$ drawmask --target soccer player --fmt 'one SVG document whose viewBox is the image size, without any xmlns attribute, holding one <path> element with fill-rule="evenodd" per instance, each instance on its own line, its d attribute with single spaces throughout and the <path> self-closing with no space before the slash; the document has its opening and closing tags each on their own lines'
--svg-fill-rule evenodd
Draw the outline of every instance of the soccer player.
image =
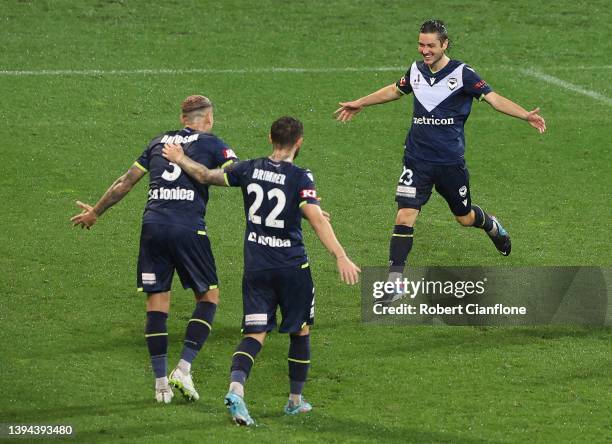
<svg viewBox="0 0 612 444">
<path fill-rule="evenodd" d="M 473 99 L 485 100 L 497 111 L 523 120 L 543 134 L 546 129 L 545 121 L 539 114 L 539 107 L 529 111 L 497 93 L 470 67 L 460 61 L 450 59 L 446 54 L 449 44 L 447 29 L 443 22 L 438 20 L 428 20 L 421 25 L 417 48 L 423 60 L 415 61 L 400 80 L 373 93 L 353 101 L 340 103 L 341 107 L 335 111 L 338 120 L 344 122 L 350 120 L 365 107 L 392 101 L 412 92 L 414 96 L 412 125 L 405 142 L 404 166 L 396 190 L 398 209 L 394 228 L 390 243 L 390 280 L 394 281 L 402 275 L 408 255 L 413 245 L 414 225 L 422 206 L 429 200 L 433 186 L 443 196 L 456 219 L 463 226 L 483 229 L 503 256 L 508 256 L 512 250 L 510 236 L 495 217 L 490 215 L 480 207 L 472 204 L 469 183 L 469 176 L 464 157 L 465 146 L 464 125 L 470 113 Z"/>
<path fill-rule="evenodd" d="M 310 364 L 310 326 L 314 320 L 314 288 L 302 236 L 301 219 L 306 217 L 323 244 L 335 257 L 341 279 L 348 284 L 356 284 L 360 270 L 349 258 L 338 241 L 330 224 L 320 208 L 312 173 L 293 164 L 303 142 L 303 127 L 301 122 L 291 117 L 282 117 L 272 124 L 270 135 L 273 150 L 271 156 L 237 163 L 225 169 L 210 170 L 190 159 L 178 145 L 166 145 L 162 154 L 200 182 L 223 186 L 242 187 L 245 213 L 247 219 L 244 242 L 243 309 L 242 331 L 245 336 L 234 353 L 231 369 L 231 381 L 225 402 L 234 421 L 242 425 L 254 425 L 244 402 L 244 385 L 266 336 L 276 325 L 276 311 L 279 306 L 282 317 L 279 331 L 290 335 L 288 358 L 290 389 L 289 399 L 284 410 L 286 414 L 294 415 L 311 411 L 312 406 L 301 397 Z"/>
<path fill-rule="evenodd" d="M 210 133 L 213 126 L 213 107 L 209 99 L 200 95 L 186 97 L 181 106 L 183 129 L 170 131 L 154 138 L 126 173 L 117 179 L 93 207 L 77 201 L 83 212 L 71 219 L 74 225 L 90 229 L 106 210 L 121 200 L 146 173 L 150 173 L 148 199 L 143 216 L 137 274 L 138 289 L 147 293 L 145 336 L 155 377 L 155 397 L 158 402 L 170 403 L 173 396 L 171 385 L 177 388 L 187 400 L 198 400 L 199 395 L 192 381 L 191 364 L 209 336 L 219 299 L 219 294 L 215 263 L 207 233 L 204 218 L 208 197 L 208 186 L 197 183 L 183 173 L 180 167 L 162 157 L 161 152 L 165 142 L 180 143 L 192 158 L 212 168 L 226 166 L 236 160 L 235 154 L 221 139 Z M 178 273 L 183 287 L 192 289 L 195 297 L 195 309 L 187 325 L 181 359 L 168 378 L 167 373 L 168 336 L 166 323 L 170 306 L 171 287 L 174 271 Z"/>
</svg>

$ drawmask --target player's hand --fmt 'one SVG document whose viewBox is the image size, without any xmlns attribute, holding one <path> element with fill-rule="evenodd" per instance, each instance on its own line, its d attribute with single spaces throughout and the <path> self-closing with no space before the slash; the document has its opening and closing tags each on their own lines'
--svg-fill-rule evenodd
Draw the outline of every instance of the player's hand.
<svg viewBox="0 0 612 444">
<path fill-rule="evenodd" d="M 359 274 L 362 270 L 357 266 L 346 256 L 342 256 L 337 259 L 337 265 L 339 273 L 342 281 L 350 285 L 358 284 L 359 278 Z"/>
<path fill-rule="evenodd" d="M 330 213 L 327 212 L 323 210 L 321 210 L 321 212 L 324 218 L 329 222 L 331 220 L 331 216 Z"/>
<path fill-rule="evenodd" d="M 72 217 L 71 220 L 74 226 L 81 226 L 81 228 L 85 228 L 89 229 L 96 223 L 98 216 L 95 212 L 92 206 L 82 202 L 76 200 L 76 204 L 82 209 L 81 213 Z"/>
<path fill-rule="evenodd" d="M 170 161 L 170 162 L 177 163 L 183 158 L 184 154 L 183 147 L 179 144 L 165 144 L 162 153 L 163 157 Z"/>
<path fill-rule="evenodd" d="M 358 101 L 353 101 L 349 102 L 340 102 L 341 107 L 337 109 L 334 113 L 336 116 L 336 120 L 343 122 L 349 121 L 358 113 L 364 108 Z"/>
<path fill-rule="evenodd" d="M 536 108 L 528 113 L 525 119 L 530 125 L 538 130 L 542 135 L 546 130 L 546 124 L 544 118 L 539 115 L 540 108 Z"/>
</svg>

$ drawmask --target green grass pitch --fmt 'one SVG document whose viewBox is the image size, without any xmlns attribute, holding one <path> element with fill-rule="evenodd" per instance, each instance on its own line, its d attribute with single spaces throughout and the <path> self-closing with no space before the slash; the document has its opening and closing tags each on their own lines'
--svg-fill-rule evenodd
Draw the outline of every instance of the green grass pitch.
<svg viewBox="0 0 612 444">
<path fill-rule="evenodd" d="M 246 430 L 232 426 L 223 405 L 231 356 L 240 336 L 243 215 L 238 190 L 213 189 L 207 225 L 221 278 L 222 301 L 211 337 L 193 368 L 202 398 L 197 404 L 156 405 L 143 333 L 145 300 L 134 289 L 140 220 L 147 193 L 144 182 L 102 218 L 91 232 L 71 229 L 68 219 L 76 212 L 75 199 L 93 203 L 117 176 L 127 169 L 153 135 L 178 126 L 178 104 L 187 94 L 204 93 L 215 102 L 216 131 L 243 159 L 268 154 L 267 134 L 270 123 L 282 114 L 295 115 L 305 123 L 305 144 L 297 164 L 313 169 L 324 208 L 331 212 L 336 232 L 355 262 L 365 266 L 384 266 L 395 212 L 394 187 L 401 170 L 402 146 L 411 111 L 411 98 L 367 110 L 345 125 L 331 119 L 338 101 L 354 99 L 398 79 L 416 56 L 417 26 L 432 15 L 446 20 L 454 45 L 450 56 L 470 62 L 495 90 L 528 108 L 540 106 L 550 128 L 545 135 L 476 103 L 466 131 L 473 200 L 501 218 L 513 236 L 513 256 L 502 258 L 482 233 L 457 226 L 440 196 L 433 196 L 419 219 L 411 263 L 421 265 L 611 265 L 610 130 L 610 10 L 607 2 L 455 1 L 206 1 L 3 0 L 0 4 L 0 106 L 2 150 L 0 256 L 0 377 L 0 423 L 72 424 L 78 442 L 444 442 L 611 442 L 611 330 L 562 327 L 516 328 L 453 328 L 366 326 L 359 323 L 359 290 L 339 284 L 334 263 L 305 226 L 317 294 L 317 323 L 313 331 L 313 364 L 305 393 L 316 409 L 309 416 L 292 418 L 282 416 L 286 393 L 286 336 L 271 335 L 246 385 L 249 408 L 260 427 Z M 169 328 L 171 366 L 178 357 L 184 327 L 192 308 L 192 296 L 175 285 Z M 523 73 L 529 67 L 567 82 L 557 85 Z M 598 99 L 566 88 L 569 83 L 599 94 Z M 314 69 L 302 72 L 272 71 L 272 67 Z M 351 68 L 399 67 L 389 72 Z"/>
</svg>

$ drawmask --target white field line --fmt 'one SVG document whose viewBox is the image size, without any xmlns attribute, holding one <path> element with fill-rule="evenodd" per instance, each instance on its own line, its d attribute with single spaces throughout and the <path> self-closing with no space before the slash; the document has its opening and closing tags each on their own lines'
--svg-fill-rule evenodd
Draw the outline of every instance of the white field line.
<svg viewBox="0 0 612 444">
<path fill-rule="evenodd" d="M 278 67 L 272 67 L 268 68 L 221 69 L 151 69 L 117 70 L 99 70 L 93 69 L 89 70 L 0 70 L 0 75 L 5 76 L 90 76 L 113 75 L 170 75 L 193 74 L 241 74 L 264 73 L 322 73 L 345 72 L 378 72 L 399 71 L 404 72 L 407 67 L 349 67 L 327 68 L 300 68 Z"/>
<path fill-rule="evenodd" d="M 383 66 L 381 67 L 334 67 L 320 68 L 280 67 L 258 68 L 228 69 L 210 69 L 204 68 L 182 69 L 126 69 L 112 70 L 96 69 L 28 70 L 0 70 L 0 76 L 88 76 L 121 75 L 170 75 L 193 74 L 221 74 L 294 73 L 324 73 L 347 72 L 405 72 L 408 66 Z M 479 70 L 481 71 L 493 70 L 516 71 L 517 67 L 499 65 L 493 68 Z M 612 65 L 605 65 L 601 66 L 590 66 L 585 68 L 601 70 L 612 69 Z M 584 70 L 585 67 L 558 67 L 554 69 L 569 70 Z M 529 70 L 519 70 L 527 72 Z"/>
<path fill-rule="evenodd" d="M 232 69 L 148 69 L 118 70 L 99 70 L 95 69 L 75 70 L 0 70 L 0 76 L 12 76 L 16 77 L 29 76 L 74 76 L 153 75 L 212 74 L 248 74 L 267 73 L 271 74 L 278 73 L 328 73 L 351 72 L 403 72 L 407 67 L 392 66 L 382 67 L 340 67 L 318 68 L 302 68 L 280 67 Z M 600 93 L 587 89 L 534 69 L 519 69 L 517 71 L 523 74 L 580 94 L 584 95 L 612 106 L 612 99 Z M 516 71 L 517 67 L 512 67 L 500 65 L 493 69 Z M 591 66 L 588 68 L 603 70 L 612 68 L 612 65 L 597 66 Z"/>
<path fill-rule="evenodd" d="M 608 105 L 612 105 L 612 99 L 598 92 L 590 90 L 555 77 L 534 69 L 520 69 L 521 73 L 535 78 L 551 84 L 589 97 L 602 102 Z"/>
</svg>

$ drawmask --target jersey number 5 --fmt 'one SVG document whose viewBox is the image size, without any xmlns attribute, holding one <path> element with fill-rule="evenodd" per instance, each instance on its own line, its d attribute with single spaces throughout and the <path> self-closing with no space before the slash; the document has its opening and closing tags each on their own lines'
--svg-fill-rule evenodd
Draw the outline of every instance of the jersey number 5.
<svg viewBox="0 0 612 444">
<path fill-rule="evenodd" d="M 274 188 L 268 191 L 267 196 L 269 200 L 276 198 L 277 202 L 275 206 L 265 219 L 264 223 L 266 227 L 280 228 L 284 228 L 284 221 L 275 218 L 281 213 L 285 206 L 286 202 L 286 197 L 283 191 L 278 188 Z M 261 216 L 257 215 L 256 213 L 261 206 L 264 196 L 264 189 L 258 184 L 252 183 L 247 186 L 247 194 L 255 193 L 255 199 L 248 211 L 248 220 L 255 224 L 262 224 Z"/>
<path fill-rule="evenodd" d="M 182 170 L 177 164 L 170 162 L 169 161 L 169 165 L 173 168 L 172 172 L 167 171 L 169 170 L 165 170 L 162 174 L 162 178 L 167 181 L 170 182 L 175 181 L 180 175 L 182 171 Z"/>
</svg>

